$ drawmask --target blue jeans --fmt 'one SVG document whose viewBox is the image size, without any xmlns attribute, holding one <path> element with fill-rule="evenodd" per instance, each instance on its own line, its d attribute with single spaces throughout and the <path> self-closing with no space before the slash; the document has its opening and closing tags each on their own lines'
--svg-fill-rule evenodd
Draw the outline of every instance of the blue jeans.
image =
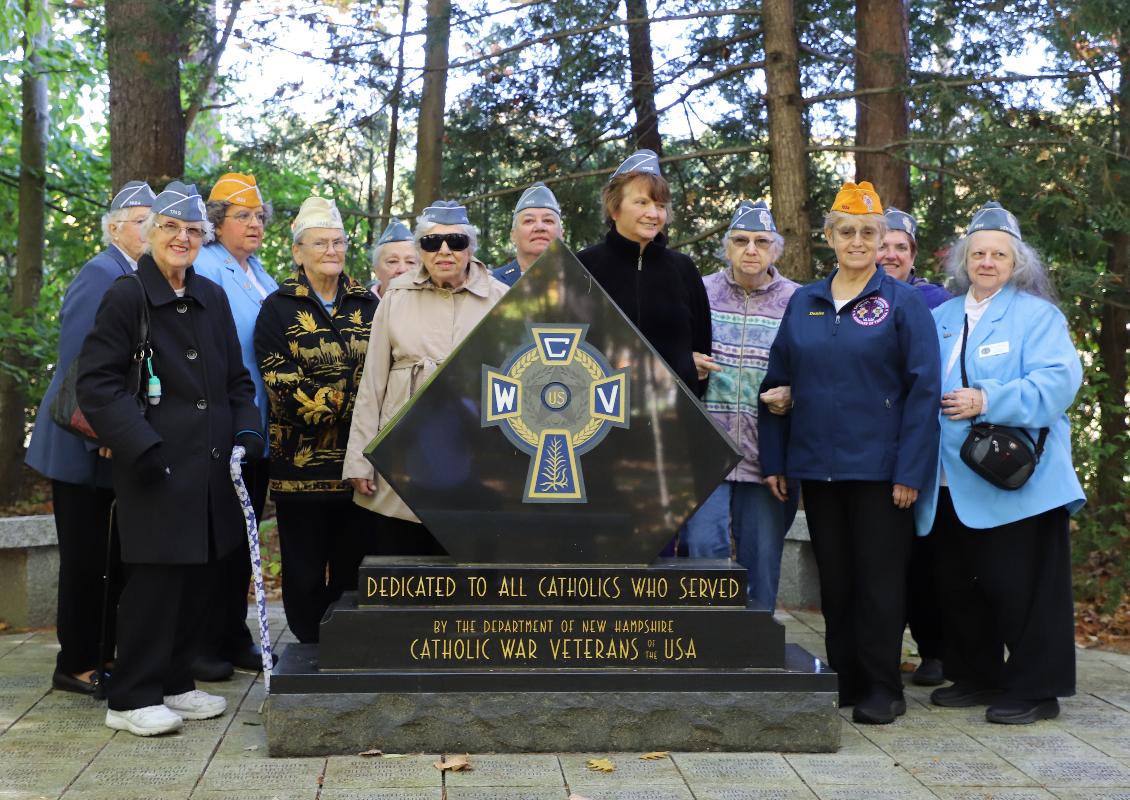
<svg viewBox="0 0 1130 800">
<path fill-rule="evenodd" d="M 686 523 L 688 550 L 691 558 L 728 558 L 730 554 L 730 535 L 732 530 L 736 548 L 737 562 L 747 569 L 747 593 L 751 609 L 775 609 L 784 537 L 795 516 L 799 499 L 799 486 L 790 485 L 787 503 L 777 502 L 765 485 L 747 482 L 724 481 Z"/>
</svg>

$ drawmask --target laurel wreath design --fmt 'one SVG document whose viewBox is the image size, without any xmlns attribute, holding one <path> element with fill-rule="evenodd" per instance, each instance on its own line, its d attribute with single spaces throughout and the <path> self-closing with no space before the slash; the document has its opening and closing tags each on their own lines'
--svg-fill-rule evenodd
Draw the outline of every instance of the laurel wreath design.
<svg viewBox="0 0 1130 800">
<path fill-rule="evenodd" d="M 515 361 L 508 373 L 513 379 L 520 379 L 523 373 L 532 365 L 539 360 L 537 348 L 533 348 Z M 585 351 L 578 348 L 574 358 L 589 374 L 593 380 L 599 380 L 605 376 L 599 364 Z M 518 417 L 509 420 L 512 429 L 522 440 L 533 446 L 538 444 L 538 436 Z M 601 419 L 591 418 L 573 439 L 574 446 L 579 446 L 596 434 L 604 423 Z"/>
</svg>

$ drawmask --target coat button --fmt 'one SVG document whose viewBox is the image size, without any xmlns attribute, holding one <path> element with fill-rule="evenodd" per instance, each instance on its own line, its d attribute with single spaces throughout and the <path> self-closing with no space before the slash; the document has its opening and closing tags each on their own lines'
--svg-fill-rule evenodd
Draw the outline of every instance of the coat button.
<svg viewBox="0 0 1130 800">
<path fill-rule="evenodd" d="M 206 400 L 202 398 L 196 401 L 196 406 L 199 410 L 203 410 L 207 409 L 207 405 L 208 405 Z"/>
<path fill-rule="evenodd" d="M 214 460 L 219 459 L 221 454 L 219 448 L 213 448 L 211 451 L 211 456 Z"/>
<path fill-rule="evenodd" d="M 186 351 L 186 358 L 189 360 L 194 360 L 197 358 L 198 354 L 196 350 L 191 348 Z"/>
<path fill-rule="evenodd" d="M 187 312 L 187 304 L 183 303 L 177 303 L 176 309 L 177 313 L 183 314 Z"/>
</svg>

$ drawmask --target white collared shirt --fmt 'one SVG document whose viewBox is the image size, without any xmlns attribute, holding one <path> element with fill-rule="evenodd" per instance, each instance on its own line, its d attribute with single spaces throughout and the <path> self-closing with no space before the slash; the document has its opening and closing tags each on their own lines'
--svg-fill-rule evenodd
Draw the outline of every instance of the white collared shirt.
<svg viewBox="0 0 1130 800">
<path fill-rule="evenodd" d="M 137 262 L 132 258 L 119 246 L 115 243 L 111 243 L 111 246 L 115 247 L 119 252 L 126 260 L 130 266 L 133 271 L 137 271 Z"/>
</svg>

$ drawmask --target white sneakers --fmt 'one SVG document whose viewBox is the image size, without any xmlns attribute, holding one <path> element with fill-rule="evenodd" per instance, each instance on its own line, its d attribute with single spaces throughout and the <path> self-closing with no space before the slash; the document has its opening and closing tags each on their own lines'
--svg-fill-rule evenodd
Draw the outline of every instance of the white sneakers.
<svg viewBox="0 0 1130 800">
<path fill-rule="evenodd" d="M 193 690 L 185 693 L 163 697 L 164 704 L 123 711 L 108 709 L 105 721 L 106 726 L 115 730 L 124 730 L 138 736 L 152 736 L 176 731 L 182 727 L 184 720 L 203 720 L 220 716 L 226 709 L 226 699 L 197 690 Z"/>
<path fill-rule="evenodd" d="M 184 719 L 189 720 L 201 720 L 210 719 L 221 715 L 226 709 L 226 702 L 225 698 L 198 690 L 192 690 L 181 694 L 163 697 L 164 703 L 166 707 Z"/>
<path fill-rule="evenodd" d="M 152 736 L 171 732 L 180 729 L 183 724 L 183 719 L 164 705 L 154 705 L 125 711 L 107 710 L 105 725 L 111 729 L 127 731 L 138 736 Z"/>
</svg>

